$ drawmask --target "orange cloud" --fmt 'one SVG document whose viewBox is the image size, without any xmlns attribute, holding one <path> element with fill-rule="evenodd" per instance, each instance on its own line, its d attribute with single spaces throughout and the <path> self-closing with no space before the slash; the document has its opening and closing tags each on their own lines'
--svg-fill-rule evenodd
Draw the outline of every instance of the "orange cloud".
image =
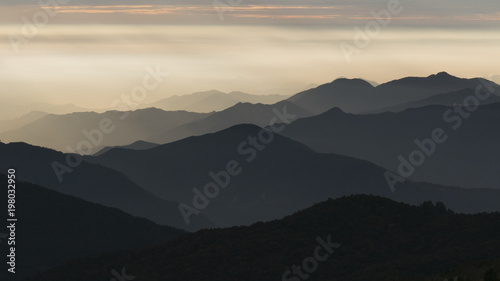
<svg viewBox="0 0 500 281">
<path fill-rule="evenodd" d="M 120 5 L 116 6 L 70 6 L 58 7 L 58 13 L 75 14 L 79 13 L 84 14 L 119 14 L 142 15 L 160 15 L 173 13 L 174 8 L 151 6 L 153 5 Z"/>
<path fill-rule="evenodd" d="M 234 17 L 247 18 L 270 18 L 291 19 L 332 19 L 341 17 L 341 15 L 263 15 L 243 14 L 235 14 Z"/>
<path fill-rule="evenodd" d="M 54 9 L 61 14 L 67 15 L 56 18 L 50 20 L 54 22 L 71 22 L 76 21 L 99 22 L 126 22 L 137 16 L 144 16 L 134 20 L 149 23 L 176 23 L 180 22 L 185 23 L 218 23 L 217 14 L 222 11 L 226 17 L 234 21 L 230 23 L 241 22 L 253 22 L 252 19 L 270 19 L 270 22 L 277 22 L 272 19 L 281 19 L 283 23 L 293 22 L 294 19 L 305 19 L 318 20 L 323 23 L 338 23 L 339 21 L 351 23 L 362 22 L 369 20 L 374 20 L 366 6 L 362 7 L 350 5 L 336 6 L 310 6 L 298 4 L 290 6 L 268 5 L 252 5 L 213 7 L 210 1 L 205 5 L 196 6 L 190 5 L 109 5 L 103 6 L 91 5 L 48 7 L 41 8 Z M 451 14 L 438 16 L 433 14 L 412 13 L 393 17 L 394 20 L 426 23 L 430 20 L 442 22 L 468 22 L 492 24 L 500 20 L 500 13 L 494 12 L 490 14 L 475 14 L 455 15 Z M 32 5 L 21 5 L 5 8 L 1 22 L 17 22 L 24 16 L 30 17 L 36 11 L 40 10 L 40 6 Z M 169 17 L 158 17 L 163 15 L 169 15 Z M 72 16 L 78 14 L 82 16 Z"/>
</svg>

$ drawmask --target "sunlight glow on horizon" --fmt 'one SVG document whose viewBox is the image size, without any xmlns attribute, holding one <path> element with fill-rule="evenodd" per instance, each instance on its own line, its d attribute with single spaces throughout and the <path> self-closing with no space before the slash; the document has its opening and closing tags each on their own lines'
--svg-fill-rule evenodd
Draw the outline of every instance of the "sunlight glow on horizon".
<svg viewBox="0 0 500 281">
<path fill-rule="evenodd" d="M 311 83 L 320 84 L 329 82 L 338 77 L 358 77 L 379 82 L 384 82 L 406 76 L 425 76 L 442 71 L 461 77 L 475 77 L 500 74 L 500 67 L 491 60 L 500 56 L 500 32 L 494 30 L 398 29 L 386 29 L 366 48 L 354 56 L 351 63 L 347 62 L 337 45 L 341 42 L 351 42 L 356 32 L 348 28 L 328 28 L 263 26 L 123 25 L 50 25 L 40 30 L 39 34 L 17 54 L 13 54 L 8 43 L 3 41 L 0 50 L 0 81 L 3 86 L 0 95 L 5 98 L 50 102 L 58 104 L 73 103 L 83 107 L 98 108 L 105 107 L 117 96 L 127 91 L 140 82 L 146 66 L 158 64 L 172 75 L 159 88 L 149 94 L 147 103 L 169 96 L 215 89 L 227 92 L 240 91 L 256 94 L 282 94 L 291 95 L 302 90 Z M 6 36 L 18 27 L 0 25 L 0 36 Z"/>
<path fill-rule="evenodd" d="M 102 108 L 140 82 L 147 66 L 159 65 L 172 75 L 158 88 L 149 93 L 145 102 L 152 102 L 166 97 L 214 89 L 226 92 L 241 91 L 253 94 L 277 94 L 292 95 L 305 89 L 310 85 L 327 83 L 339 77 L 362 78 L 381 83 L 407 76 L 424 76 L 443 71 L 462 77 L 483 77 L 500 74 L 500 67 L 492 61 L 500 56 L 500 12 L 490 2 L 481 0 L 473 5 L 466 1 L 427 1 L 425 5 L 401 0 L 402 13 L 392 15 L 390 23 L 349 61 L 339 46 L 342 42 L 354 45 L 360 29 L 375 19 L 374 12 L 388 6 L 387 1 L 327 1 L 319 0 L 306 4 L 300 1 L 263 1 L 245 2 L 227 7 L 222 16 L 214 5 L 195 0 L 178 1 L 146 0 L 135 6 L 133 1 L 117 0 L 113 6 L 106 1 L 94 1 L 91 6 L 86 1 L 73 0 L 69 4 L 54 8 L 48 24 L 38 28 L 36 34 L 19 47 L 19 53 L 15 53 L 10 42 L 13 34 L 18 36 L 29 29 L 22 21 L 31 20 L 36 13 L 49 8 L 36 5 L 36 0 L 19 0 L 0 7 L 3 16 L 0 20 L 0 56 L 0 97 L 3 101 L 21 102 L 26 100 L 59 104 L 71 103 L 88 108 Z"/>
</svg>

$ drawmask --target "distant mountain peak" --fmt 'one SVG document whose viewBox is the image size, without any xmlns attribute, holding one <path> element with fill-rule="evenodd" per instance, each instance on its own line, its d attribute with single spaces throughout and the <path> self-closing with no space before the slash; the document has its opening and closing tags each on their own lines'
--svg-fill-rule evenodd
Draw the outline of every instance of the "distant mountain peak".
<svg viewBox="0 0 500 281">
<path fill-rule="evenodd" d="M 428 77 L 426 78 L 436 78 L 442 80 L 449 80 L 454 79 L 452 80 L 458 79 L 462 79 L 455 76 L 451 75 L 448 73 L 444 71 L 443 71 L 436 74 L 431 75 Z"/>
<path fill-rule="evenodd" d="M 256 132 L 260 131 L 262 128 L 256 125 L 247 123 L 242 123 L 244 124 L 238 124 L 230 127 L 226 129 L 222 130 L 218 132 L 213 133 L 213 134 L 222 133 L 227 133 L 246 132 L 250 132 L 248 133 Z"/>
<path fill-rule="evenodd" d="M 335 88 L 333 89 L 344 88 L 348 88 L 355 87 L 358 89 L 363 89 L 367 90 L 373 88 L 374 88 L 374 86 L 368 82 L 362 79 L 358 78 L 337 78 L 331 82 L 326 84 L 321 85 L 314 89 L 307 90 L 303 92 L 299 93 L 300 94 L 306 93 L 310 91 Z"/>
<path fill-rule="evenodd" d="M 227 95 L 227 93 L 214 89 L 206 91 L 192 93 L 191 95 L 201 95 L 205 96 L 212 95 Z"/>
<path fill-rule="evenodd" d="M 358 85 L 373 86 L 365 80 L 364 79 L 356 78 L 345 78 L 341 77 L 343 78 L 338 78 L 331 82 L 331 84 L 343 84 L 354 85 Z"/>
<path fill-rule="evenodd" d="M 436 76 L 453 76 L 444 71 L 437 73 Z"/>
<path fill-rule="evenodd" d="M 247 102 L 239 102 L 234 105 L 222 111 L 231 111 L 238 110 L 251 109 L 254 105 L 254 104 Z"/>
<path fill-rule="evenodd" d="M 332 108 L 325 113 L 329 114 L 346 114 L 343 110 L 338 107 L 334 107 Z"/>
</svg>

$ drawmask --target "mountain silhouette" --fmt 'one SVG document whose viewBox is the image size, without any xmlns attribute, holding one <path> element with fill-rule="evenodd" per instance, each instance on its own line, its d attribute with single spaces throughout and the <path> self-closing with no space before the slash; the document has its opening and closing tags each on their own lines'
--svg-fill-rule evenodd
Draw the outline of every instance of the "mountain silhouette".
<svg viewBox="0 0 500 281">
<path fill-rule="evenodd" d="M 47 113 L 39 111 L 33 111 L 29 113 L 18 118 L 10 120 L 4 120 L 0 121 L 0 133 L 7 131 L 16 129 L 33 122 L 47 115 Z"/>
<path fill-rule="evenodd" d="M 404 160 L 397 159 L 401 155 L 407 162 L 413 151 L 427 151 L 423 163 L 414 166 L 414 171 L 409 177 L 415 180 L 436 183 L 451 186 L 458 186 L 472 188 L 497 188 L 500 184 L 500 176 L 496 171 L 496 160 L 500 155 L 497 146 L 500 140 L 500 123 L 494 120 L 500 120 L 500 103 L 481 106 L 475 111 L 469 112 L 465 107 L 430 106 L 407 110 L 396 113 L 386 113 L 363 115 L 347 114 L 338 109 L 334 109 L 317 116 L 300 119 L 290 124 L 282 134 L 307 145 L 319 152 L 340 154 L 369 161 L 395 172 Z M 446 137 L 445 143 L 431 145 L 428 140 L 432 138 L 432 133 L 436 130 L 441 130 Z M 423 142 L 427 143 L 423 149 L 416 145 L 416 140 L 423 147 Z M 463 118 L 458 111 L 462 110 L 467 118 Z"/>
<path fill-rule="evenodd" d="M 206 112 L 220 111 L 233 106 L 238 103 L 254 103 L 273 104 L 287 98 L 287 96 L 279 95 L 253 95 L 237 91 L 226 93 L 212 89 L 211 91 L 199 92 L 191 94 L 166 98 L 150 104 L 145 105 L 144 107 L 156 107 L 167 111 L 184 110 L 194 112 Z"/>
<path fill-rule="evenodd" d="M 199 231 L 152 248 L 97 257 L 78 259 L 29 279 L 26 281 L 103 280 L 110 277 L 109 269 L 126 267 L 126 273 L 140 280 L 158 281 L 163 280 L 264 280 L 344 280 L 348 281 L 367 280 L 423 280 L 464 264 L 498 257 L 500 242 L 499 213 L 471 215 L 456 214 L 450 211 L 441 203 L 426 202 L 420 206 L 411 206 L 375 196 L 359 195 L 326 201 L 282 219 L 264 223 L 258 223 L 251 226 Z"/>
<path fill-rule="evenodd" d="M 139 151 L 123 149 L 114 149 L 96 157 L 85 157 L 87 161 L 105 166 L 121 172 L 150 192 L 163 199 L 176 201 L 195 208 L 219 226 L 229 226 L 247 224 L 275 219 L 310 206 L 327 198 L 355 194 L 375 194 L 414 204 L 418 204 L 426 200 L 436 200 L 443 201 L 453 209 L 462 212 L 472 212 L 500 210 L 496 200 L 500 200 L 500 190 L 479 189 L 475 190 L 466 190 L 408 181 L 398 184 L 396 192 L 392 192 L 384 176 L 386 170 L 368 162 L 340 155 L 318 153 L 303 144 L 277 134 L 269 135 L 259 127 L 251 124 L 242 124 L 218 132 L 197 137 L 192 137 L 146 150 Z M 229 170 L 240 172 L 230 177 Z M 250 144 L 256 137 L 257 145 Z M 186 217 L 179 211 L 178 217 Z M 187 215 L 188 219 L 197 215 Z M 261 135 L 264 142 L 259 141 Z"/>
<path fill-rule="evenodd" d="M 12 168 L 16 169 L 19 180 L 38 184 L 62 193 L 80 198 L 90 202 L 101 204 L 105 206 L 117 208 L 135 216 L 146 218 L 160 224 L 173 226 L 179 228 L 189 229 L 213 226 L 202 216 L 197 216 L 192 225 L 186 226 L 183 220 L 178 215 L 178 203 L 161 199 L 153 195 L 128 179 L 128 177 L 118 172 L 108 168 L 83 161 L 77 165 L 78 159 L 73 156 L 48 149 L 29 145 L 24 143 L 14 143 L 6 144 L 0 143 L 0 169 L 5 171 Z"/>
<path fill-rule="evenodd" d="M 164 111 L 160 109 L 150 108 L 127 112 L 109 111 L 104 113 L 82 112 L 63 115 L 48 115 L 25 125 L 0 133 L 0 139 L 5 142 L 21 141 L 54 149 L 64 152 L 76 151 L 79 145 L 80 154 L 94 154 L 107 146 L 124 146 L 140 140 L 156 143 L 166 143 L 192 136 L 197 136 L 222 130 L 234 125 L 246 123 L 261 126 L 267 126 L 275 114 L 274 109 L 281 110 L 285 107 L 298 117 L 306 117 L 325 112 L 334 107 L 338 107 L 347 112 L 370 113 L 433 104 L 443 104 L 448 105 L 454 100 L 465 96 L 479 85 L 499 86 L 481 78 L 473 79 L 464 79 L 455 77 L 443 72 L 423 78 L 409 77 L 374 86 L 362 79 L 349 79 L 341 78 L 329 83 L 297 94 L 284 101 L 268 104 L 237 103 L 221 111 L 210 113 L 197 113 L 182 111 Z M 226 94 L 215 91 L 192 94 L 185 98 L 179 97 L 173 98 L 185 101 L 194 100 L 204 104 L 217 103 L 217 97 L 232 97 L 236 100 L 241 99 L 250 99 L 247 94 L 236 92 Z M 101 122 L 108 122 L 113 129 L 111 133 L 102 134 L 98 132 Z M 482 104 L 494 102 L 494 98 Z M 394 105 L 397 109 L 390 109 Z"/>
<path fill-rule="evenodd" d="M 149 108 L 129 112 L 109 111 L 101 114 L 93 112 L 82 112 L 63 115 L 49 115 L 42 118 L 20 128 L 0 134 L 0 139 L 4 142 L 14 142 L 21 141 L 58 150 L 64 152 L 72 152 L 67 149 L 68 145 L 73 151 L 77 151 L 79 143 L 88 142 L 91 148 L 80 149 L 88 154 L 93 154 L 106 146 L 123 146 L 139 140 L 144 140 L 161 132 L 170 130 L 182 124 L 203 118 L 208 114 L 186 112 L 184 111 L 169 112 L 154 108 Z M 83 133 L 84 129 L 87 133 Z"/>
<path fill-rule="evenodd" d="M 330 83 L 322 85 L 316 88 L 299 93 L 287 99 L 311 112 L 317 114 L 322 113 L 334 107 L 338 107 L 347 112 L 356 113 L 369 112 L 396 105 L 424 99 L 435 95 L 463 90 L 468 88 L 473 89 L 484 83 L 493 83 L 481 78 L 465 79 L 456 77 L 444 72 L 425 77 L 408 77 L 381 84 L 375 87 L 361 79 L 338 79 Z"/>
<path fill-rule="evenodd" d="M 442 273 L 438 276 L 435 276 L 425 280 L 431 281 L 456 280 L 485 281 L 493 281 L 498 280 L 500 269 L 500 259 L 494 259 L 492 260 L 488 260 L 476 261 L 471 263 L 465 264 Z"/>
<path fill-rule="evenodd" d="M 34 111 L 43 112 L 50 114 L 66 114 L 74 112 L 80 112 L 87 111 L 89 110 L 72 104 L 68 104 L 58 105 L 46 103 L 37 102 L 33 103 L 25 103 L 19 104 L 4 102 L 0 103 L 0 120 L 10 120 L 17 119 L 29 114 Z"/>
<path fill-rule="evenodd" d="M 128 145 L 122 146 L 105 147 L 93 155 L 97 155 L 96 156 L 104 153 L 112 149 L 116 148 L 120 148 L 138 150 L 143 150 L 152 148 L 158 146 L 159 144 L 143 141 L 137 141 Z"/>
<path fill-rule="evenodd" d="M 226 129 L 232 126 L 240 124 L 253 124 L 259 126 L 268 126 L 272 122 L 284 122 L 277 117 L 276 111 L 283 112 L 296 116 L 288 121 L 294 120 L 300 117 L 312 116 L 309 112 L 289 101 L 282 101 L 272 105 L 244 103 L 239 103 L 222 111 L 213 113 L 205 118 L 184 124 L 171 130 L 152 137 L 147 140 L 158 143 L 170 142 L 193 136 L 197 136 Z"/>
<path fill-rule="evenodd" d="M 288 100 L 300 106 L 309 111 L 317 114 L 325 111 L 335 106 L 345 108 L 345 110 L 352 111 L 357 110 L 361 103 L 368 99 L 370 94 L 374 87 L 369 83 L 361 79 L 353 79 L 339 78 L 330 83 L 324 84 L 312 89 L 307 90 L 290 97 Z"/>
<path fill-rule="evenodd" d="M 159 226 L 145 219 L 134 217 L 119 210 L 92 203 L 29 183 L 16 181 L 16 217 L 20 219 L 16 223 L 16 254 L 17 258 L 15 275 L 2 270 L 2 280 L 21 280 L 42 270 L 56 266 L 75 258 L 112 252 L 149 247 L 160 243 L 164 243 L 183 234 L 183 231 L 166 226 Z M 9 253 L 9 246 L 6 239 L 0 245 L 2 253 Z M 7 219 L 7 211 L 3 211 L 1 217 L 4 223 Z M 7 176 L 0 174 L 0 179 L 7 184 Z M 20 169 L 17 173 L 23 173 Z"/>
<path fill-rule="evenodd" d="M 411 108 L 415 108 L 433 105 L 445 105 L 447 106 L 464 105 L 464 101 L 469 97 L 475 96 L 476 90 L 468 88 L 458 91 L 452 92 L 435 95 L 428 98 L 412 102 L 405 103 L 398 105 L 377 110 L 369 113 L 395 112 L 399 112 Z M 496 95 L 492 95 L 491 97 L 485 100 L 479 100 L 479 105 L 484 105 L 494 103 L 500 103 L 500 98 Z"/>
</svg>

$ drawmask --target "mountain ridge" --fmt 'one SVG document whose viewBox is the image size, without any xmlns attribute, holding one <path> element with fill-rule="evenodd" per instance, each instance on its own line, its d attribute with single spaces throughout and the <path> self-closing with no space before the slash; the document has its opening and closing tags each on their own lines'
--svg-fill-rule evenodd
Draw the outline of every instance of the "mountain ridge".
<svg viewBox="0 0 500 281">
<path fill-rule="evenodd" d="M 500 119 L 499 113 L 500 103 L 479 106 L 476 111 L 470 112 L 464 109 L 467 118 L 461 118 L 457 110 L 461 108 L 438 105 L 433 105 L 417 108 L 411 108 L 395 113 L 389 112 L 361 115 L 342 113 L 335 109 L 316 116 L 299 119 L 291 123 L 282 134 L 307 145 L 319 152 L 328 153 L 336 153 L 366 160 L 395 172 L 402 161 L 399 156 L 408 159 L 409 154 L 420 149 L 415 142 L 421 143 L 425 140 L 431 138 L 431 133 L 439 129 L 446 137 L 444 145 L 434 143 L 431 155 L 425 155 L 425 162 L 415 167 L 415 171 L 409 177 L 410 179 L 452 186 L 459 186 L 473 188 L 497 188 L 500 179 L 494 171 L 494 158 L 496 154 L 496 144 L 500 139 L 499 129 L 496 122 L 490 121 Z M 474 136 L 482 136 L 481 141 L 477 140 Z"/>
<path fill-rule="evenodd" d="M 482 78 L 473 78 L 469 79 L 456 77 L 445 72 L 441 72 L 424 77 L 406 77 L 386 82 L 376 86 L 375 87 L 361 79 L 346 79 L 324 84 L 316 88 L 301 92 L 287 99 L 306 109 L 316 114 L 320 114 L 333 107 L 337 107 L 342 108 L 345 112 L 358 113 L 380 111 L 381 109 L 428 98 L 443 93 L 458 91 L 468 88 L 476 89 L 477 86 L 485 84 L 500 88 L 500 86 L 492 82 Z M 349 81 L 353 83 L 357 82 L 356 86 L 342 87 L 340 85 L 341 81 Z M 370 85 L 363 84 L 362 81 Z"/>
<path fill-rule="evenodd" d="M 200 231 L 150 249 L 92 258 L 78 259 L 26 281 L 48 280 L 57 281 L 70 277 L 74 280 L 104 280 L 109 277 L 109 268 L 126 266 L 127 272 L 142 280 L 259 280 L 300 280 L 299 276 L 305 276 L 320 280 L 419 280 L 436 275 L 470 261 L 496 258 L 500 244 L 499 213 L 474 215 L 458 215 L 451 212 L 441 203 L 425 202 L 419 206 L 411 206 L 375 196 L 357 195 L 322 202 L 281 219 L 244 227 Z M 306 264 L 316 257 L 313 270 Z M 194 266 L 187 266 L 194 261 L 203 261 Z M 320 259 L 314 253 L 316 248 Z"/>
<path fill-rule="evenodd" d="M 191 230 L 190 226 L 186 226 L 182 220 L 176 215 L 178 211 L 178 203 L 158 198 L 147 191 L 139 184 L 132 183 L 128 177 L 121 173 L 103 166 L 86 162 L 76 155 L 72 154 L 65 154 L 50 149 L 34 146 L 24 143 L 12 143 L 8 144 L 0 143 L 0 169 L 5 170 L 12 168 L 16 169 L 19 180 L 38 184 L 56 191 L 83 199 L 90 202 L 101 204 L 105 206 L 118 208 L 132 215 L 146 218 L 160 224 Z M 191 226 L 206 227 L 213 227 L 212 223 L 202 216 L 198 216 Z M 23 160 L 30 159 L 30 161 Z"/>
<path fill-rule="evenodd" d="M 1 271 L 2 280 L 21 280 L 42 270 L 59 265 L 71 259 L 87 256 L 92 256 L 112 252 L 150 247 L 156 244 L 163 243 L 186 233 L 181 230 L 166 226 L 161 226 L 142 218 L 135 217 L 120 210 L 89 202 L 79 198 L 63 194 L 53 190 L 36 185 L 16 180 L 15 194 L 17 199 L 15 213 L 18 220 L 15 224 L 15 230 L 17 245 L 0 243 L 1 253 L 7 253 L 10 246 L 16 246 L 16 275 L 8 273 L 6 269 Z M 0 179 L 7 184 L 7 176 L 0 173 Z M 1 216 L 5 222 L 8 218 L 6 210 Z M 22 174 L 24 170 L 16 170 L 17 175 Z"/>
<path fill-rule="evenodd" d="M 160 198 L 177 201 L 189 206 L 194 206 L 194 198 L 199 198 L 210 183 L 219 182 L 216 195 L 205 196 L 206 206 L 198 210 L 219 226 L 247 225 L 259 221 L 271 220 L 301 208 L 307 207 L 329 197 L 335 198 L 346 195 L 357 194 L 376 194 L 404 202 L 416 204 L 426 200 L 441 200 L 457 211 L 470 212 L 499 210 L 494 198 L 500 199 L 500 190 L 481 189 L 469 190 L 408 181 L 398 183 L 394 193 L 385 178 L 386 169 L 369 162 L 338 154 L 320 153 L 301 143 L 254 125 L 247 124 L 234 126 L 218 132 L 192 137 L 161 145 L 151 149 L 139 151 L 116 149 L 98 156 L 89 156 L 84 159 L 89 162 L 100 164 L 128 175 L 131 180 L 142 185 L 147 190 Z M 240 171 L 229 177 L 228 167 Z M 289 129 L 285 126 L 284 133 Z"/>
</svg>

